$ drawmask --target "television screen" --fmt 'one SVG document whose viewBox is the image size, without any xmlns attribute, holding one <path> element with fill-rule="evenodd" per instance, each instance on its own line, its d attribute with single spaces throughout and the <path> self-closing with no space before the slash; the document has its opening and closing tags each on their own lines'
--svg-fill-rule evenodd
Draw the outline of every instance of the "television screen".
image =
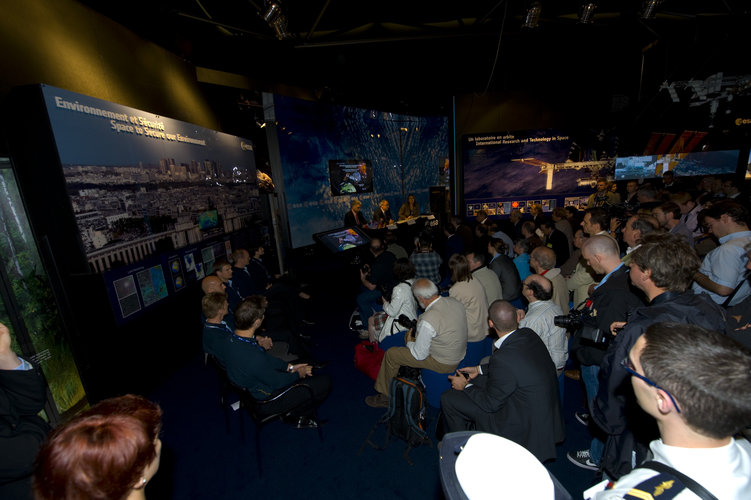
<svg viewBox="0 0 751 500">
<path fill-rule="evenodd" d="M 218 210 L 208 210 L 198 214 L 198 225 L 199 229 L 203 231 L 215 228 L 218 224 Z"/>
<path fill-rule="evenodd" d="M 729 150 L 727 151 L 713 151 L 689 153 L 676 153 L 659 155 L 627 157 L 617 158 L 615 172 L 615 180 L 647 179 L 661 177 L 664 172 L 671 170 L 680 177 L 731 174 L 735 173 L 738 165 L 739 150 Z"/>
<path fill-rule="evenodd" d="M 369 160 L 329 160 L 329 178 L 333 196 L 373 192 L 373 184 L 372 167 Z"/>
<path fill-rule="evenodd" d="M 342 228 L 318 233 L 313 235 L 314 239 L 319 242 L 328 249 L 334 253 L 343 252 L 352 249 L 357 248 L 370 243 L 370 238 L 358 228 L 354 227 Z"/>
</svg>

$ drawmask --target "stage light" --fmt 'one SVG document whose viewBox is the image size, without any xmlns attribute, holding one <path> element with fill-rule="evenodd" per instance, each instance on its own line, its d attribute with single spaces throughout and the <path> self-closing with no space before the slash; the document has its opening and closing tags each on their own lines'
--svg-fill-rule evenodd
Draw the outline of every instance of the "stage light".
<svg viewBox="0 0 751 500">
<path fill-rule="evenodd" d="M 539 1 L 534 1 L 528 7 L 522 27 L 523 28 L 533 29 L 538 27 L 541 10 L 541 5 Z"/>
<path fill-rule="evenodd" d="M 660 4 L 662 0 L 646 0 L 644 5 L 644 9 L 641 15 L 642 19 L 652 19 L 655 17 L 657 8 Z"/>
<path fill-rule="evenodd" d="M 597 3 L 593 2 L 584 2 L 581 7 L 579 18 L 579 24 L 592 24 L 595 11 L 597 8 Z"/>
<path fill-rule="evenodd" d="M 267 2 L 267 8 L 263 16 L 264 21 L 274 30 L 277 39 L 282 40 L 289 38 L 290 36 L 287 30 L 287 19 L 281 8 L 281 3 L 277 0 L 271 0 Z"/>
<path fill-rule="evenodd" d="M 264 122 L 260 122 L 259 120 L 255 120 L 256 125 L 261 129 L 265 128 L 267 124 Z"/>
</svg>

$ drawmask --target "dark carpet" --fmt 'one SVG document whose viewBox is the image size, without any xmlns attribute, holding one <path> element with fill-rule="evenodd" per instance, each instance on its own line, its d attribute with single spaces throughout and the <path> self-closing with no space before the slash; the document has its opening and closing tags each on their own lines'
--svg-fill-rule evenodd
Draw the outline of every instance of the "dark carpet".
<svg viewBox="0 0 751 500">
<path fill-rule="evenodd" d="M 317 324 L 304 328 L 312 336 L 313 352 L 317 359 L 331 361 L 325 370 L 333 379 L 333 392 L 319 410 L 319 418 L 324 422 L 322 443 L 315 429 L 296 429 L 281 422 L 269 423 L 261 432 L 263 476 L 259 477 L 255 453 L 253 421 L 241 411 L 232 411 L 228 429 L 218 398 L 218 379 L 213 370 L 204 365 L 202 353 L 197 351 L 170 377 L 148 396 L 163 408 L 163 452 L 160 471 L 147 488 L 147 497 L 153 499 L 190 499 L 287 498 L 438 499 L 443 497 L 439 478 L 435 431 L 438 409 L 428 408 L 428 430 L 434 444 L 410 450 L 411 466 L 403 458 L 405 443 L 394 438 L 383 451 L 366 446 L 358 453 L 370 430 L 386 410 L 369 408 L 363 398 L 374 393 L 373 381 L 353 368 L 353 348 L 360 341 L 347 325 L 350 313 L 354 308 L 354 295 L 341 289 L 338 294 L 328 286 L 316 292 L 312 317 Z M 575 467 L 565 457 L 566 451 L 589 447 L 588 430 L 574 419 L 574 411 L 581 409 L 583 391 L 579 383 L 566 379 L 565 417 L 567 429 L 566 441 L 558 447 L 558 459 L 546 465 L 576 499 L 593 481 L 595 473 Z M 185 333 L 191 344 L 199 346 L 200 329 L 197 324 L 195 330 Z M 385 430 L 380 429 L 372 438 L 381 444 L 385 439 Z M 503 471 L 498 471 L 501 483 Z"/>
</svg>

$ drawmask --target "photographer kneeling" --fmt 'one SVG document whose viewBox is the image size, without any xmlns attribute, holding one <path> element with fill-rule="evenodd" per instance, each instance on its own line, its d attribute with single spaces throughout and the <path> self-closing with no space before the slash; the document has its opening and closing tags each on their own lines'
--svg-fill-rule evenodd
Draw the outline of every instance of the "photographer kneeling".
<svg viewBox="0 0 751 500">
<path fill-rule="evenodd" d="M 564 322 L 556 318 L 556 325 L 565 326 L 575 331 L 571 349 L 581 364 L 581 371 L 588 403 L 597 395 L 600 364 L 611 339 L 610 324 L 616 321 L 626 321 L 628 311 L 644 304 L 633 292 L 629 281 L 628 268 L 621 262 L 618 246 L 614 239 L 605 235 L 597 235 L 590 238 L 582 247 L 582 256 L 596 273 L 604 276 L 578 313 L 570 314 Z M 568 459 L 576 465 L 586 469 L 597 470 L 604 445 L 604 441 L 595 436 L 589 449 L 567 453 Z M 576 418 L 583 423 L 588 422 L 588 417 L 580 414 Z"/>
</svg>

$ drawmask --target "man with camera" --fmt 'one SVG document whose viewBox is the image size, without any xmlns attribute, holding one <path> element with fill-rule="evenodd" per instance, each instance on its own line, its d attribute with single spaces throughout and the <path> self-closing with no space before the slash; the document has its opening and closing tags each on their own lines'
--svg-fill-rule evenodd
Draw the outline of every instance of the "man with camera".
<svg viewBox="0 0 751 500">
<path fill-rule="evenodd" d="M 582 256 L 590 267 L 599 275 L 604 276 L 575 318 L 570 318 L 569 323 L 576 328 L 571 348 L 581 365 L 582 378 L 589 404 L 597 394 L 599 385 L 598 376 L 600 365 L 612 336 L 610 332 L 610 326 L 613 322 L 626 320 L 629 311 L 644 304 L 630 289 L 627 267 L 621 262 L 617 243 L 611 237 L 603 235 L 594 235 L 582 247 Z M 567 453 L 568 459 L 577 466 L 597 471 L 605 442 L 595 434 L 588 450 L 582 450 Z M 577 420 L 588 425 L 589 414 L 577 413 Z M 556 324 L 563 323 L 557 319 Z"/>
<path fill-rule="evenodd" d="M 368 396 L 365 401 L 369 407 L 388 407 L 389 386 L 391 379 L 397 375 L 401 366 L 408 366 L 416 368 L 425 368 L 440 373 L 452 374 L 465 355 L 468 334 L 465 308 L 460 302 L 450 297 L 441 297 L 436 284 L 426 278 L 416 279 L 412 287 L 412 291 L 417 301 L 424 311 L 414 329 L 410 329 L 405 336 L 406 347 L 393 347 L 387 350 L 383 359 L 375 384 L 376 395 Z"/>
<path fill-rule="evenodd" d="M 623 327 L 610 343 L 600 366 L 600 385 L 597 396 L 590 408 L 592 419 L 608 436 L 600 467 L 611 479 L 617 479 L 632 470 L 633 464 L 641 462 L 645 456 L 648 444 L 657 434 L 654 422 L 639 409 L 629 382 L 630 375 L 620 363 L 627 355 L 643 332 L 653 323 L 666 321 L 693 324 L 712 330 L 723 331 L 725 314 L 723 309 L 705 294 L 694 294 L 690 288 L 700 263 L 695 253 L 682 236 L 656 233 L 645 235 L 638 249 L 632 252 L 630 281 L 647 296 L 648 305 L 634 309 L 629 315 L 627 323 L 617 322 L 611 325 L 611 333 L 617 328 Z"/>
</svg>

